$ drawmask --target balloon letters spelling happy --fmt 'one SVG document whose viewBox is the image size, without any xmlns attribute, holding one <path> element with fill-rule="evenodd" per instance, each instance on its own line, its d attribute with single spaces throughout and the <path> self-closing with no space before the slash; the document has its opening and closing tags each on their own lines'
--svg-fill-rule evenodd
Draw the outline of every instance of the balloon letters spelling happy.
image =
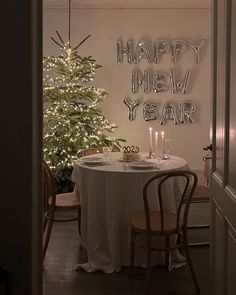
<svg viewBox="0 0 236 295">
<path fill-rule="evenodd" d="M 160 56 L 168 52 L 169 52 L 170 47 L 169 42 L 168 42 L 164 40 L 156 40 L 154 43 L 154 61 L 157 65 L 160 61 Z"/>
<path fill-rule="evenodd" d="M 139 63 L 139 61 L 143 58 L 147 59 L 148 63 L 151 63 L 152 61 L 152 60 L 148 46 L 146 42 L 144 41 L 139 41 L 136 47 L 135 53 L 134 55 L 135 57 L 133 61 L 135 62 L 133 63 Z"/>
<path fill-rule="evenodd" d="M 172 43 L 172 52 L 171 61 L 172 63 L 176 63 L 177 60 L 176 57 L 178 55 L 185 52 L 187 48 L 187 44 L 186 41 L 182 40 L 174 40 Z"/>
<path fill-rule="evenodd" d="M 128 40 L 127 43 L 127 47 L 125 47 L 123 46 L 123 42 L 120 38 L 117 42 L 117 62 L 118 64 L 122 64 L 123 62 L 123 57 L 126 56 L 127 56 L 127 59 L 128 63 L 133 63 L 133 44 L 132 40 Z"/>
<path fill-rule="evenodd" d="M 117 63 L 122 65 L 125 56 L 127 56 L 127 60 L 129 64 L 136 64 L 143 60 L 149 63 L 153 63 L 158 64 L 160 63 L 161 56 L 171 51 L 171 62 L 176 64 L 177 60 L 177 55 L 183 54 L 187 49 L 193 50 L 194 54 L 194 62 L 199 64 L 200 60 L 200 53 L 202 49 L 206 43 L 206 40 L 202 39 L 197 45 L 191 40 L 174 40 L 171 42 L 164 40 L 156 40 L 152 46 L 146 42 L 147 41 L 142 40 L 137 43 L 136 48 L 134 45 L 134 41 L 130 39 L 127 40 L 126 47 L 123 43 L 123 39 L 119 39 L 117 42 Z"/>
<path fill-rule="evenodd" d="M 189 48 L 191 48 L 194 52 L 194 61 L 195 63 L 199 63 L 200 61 L 200 50 L 202 49 L 206 42 L 207 41 L 203 39 L 201 40 L 200 41 L 198 45 L 196 45 L 192 42 L 194 41 L 188 41 L 188 43 L 187 43 Z"/>
</svg>

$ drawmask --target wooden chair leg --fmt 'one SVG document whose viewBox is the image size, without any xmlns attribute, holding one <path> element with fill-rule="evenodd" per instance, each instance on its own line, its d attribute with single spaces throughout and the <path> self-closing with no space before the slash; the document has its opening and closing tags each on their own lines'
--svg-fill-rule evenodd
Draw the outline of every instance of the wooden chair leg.
<svg viewBox="0 0 236 295">
<path fill-rule="evenodd" d="M 165 239 L 165 250 L 166 248 L 165 253 L 165 263 L 167 270 L 169 267 L 169 249 L 170 245 L 169 240 L 169 236 L 166 236 Z"/>
<path fill-rule="evenodd" d="M 43 222 L 43 228 L 42 226 L 43 230 L 43 234 L 45 230 L 47 225 L 48 220 L 44 215 L 43 219 L 44 217 Z"/>
<path fill-rule="evenodd" d="M 150 293 L 150 286 L 151 276 L 150 278 L 151 274 L 151 241 L 150 234 L 147 234 L 147 261 L 146 278 L 146 287 L 147 295 L 151 294 Z"/>
<path fill-rule="evenodd" d="M 134 239 L 136 235 L 135 231 L 132 228 L 131 230 L 131 234 L 130 249 L 130 268 L 129 277 L 132 277 L 133 273 L 133 269 L 135 257 L 135 246 Z"/>
<path fill-rule="evenodd" d="M 48 246 L 50 240 L 51 234 L 53 223 L 54 216 L 54 212 L 52 212 L 48 220 L 47 219 L 47 224 L 46 223 L 45 226 L 44 230 L 46 230 L 46 235 L 44 240 L 43 249 L 43 262 L 44 260 Z M 46 224 L 47 225 L 47 229 L 46 226 Z"/>
<path fill-rule="evenodd" d="M 80 236 L 81 234 L 81 209 L 79 206 L 78 211 L 78 230 Z"/>
<path fill-rule="evenodd" d="M 197 293 L 200 293 L 200 289 L 193 266 L 189 250 L 189 247 L 187 234 L 187 230 L 184 230 L 183 233 L 183 248 L 185 252 L 186 257 L 186 261 L 188 265 L 191 275 L 192 279 L 196 289 Z"/>
</svg>

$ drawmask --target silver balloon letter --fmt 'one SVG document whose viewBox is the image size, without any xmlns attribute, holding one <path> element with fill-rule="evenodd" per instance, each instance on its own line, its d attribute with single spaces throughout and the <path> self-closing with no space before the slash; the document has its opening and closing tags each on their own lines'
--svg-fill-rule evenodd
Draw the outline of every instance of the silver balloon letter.
<svg viewBox="0 0 236 295">
<path fill-rule="evenodd" d="M 156 40 L 154 43 L 154 60 L 156 64 L 160 62 L 160 56 L 168 52 L 170 48 L 169 42 L 164 40 Z"/>
<path fill-rule="evenodd" d="M 136 47 L 134 58 L 134 63 L 137 63 L 141 60 L 139 59 L 146 58 L 149 64 L 150 62 L 151 64 L 152 60 L 151 56 L 149 50 L 149 49 L 145 41 L 139 41 Z"/>
<path fill-rule="evenodd" d="M 170 69 L 170 79 L 171 91 L 172 93 L 176 93 L 177 91 L 175 76 L 175 74 L 174 69 Z"/>
<path fill-rule="evenodd" d="M 180 122 L 184 124 L 187 120 L 190 123 L 194 123 L 194 121 L 192 117 L 192 114 L 196 111 L 196 107 L 194 103 L 193 102 L 188 100 L 184 100 L 179 103 L 180 111 Z"/>
<path fill-rule="evenodd" d="M 156 120 L 157 118 L 157 110 L 159 105 L 155 103 L 153 103 L 145 102 L 143 108 L 143 116 L 145 121 L 147 121 Z"/>
<path fill-rule="evenodd" d="M 163 125 L 168 120 L 173 120 L 175 125 L 178 124 L 178 118 L 177 116 L 175 107 L 170 103 L 165 103 L 162 109 L 160 120 L 160 124 Z"/>
<path fill-rule="evenodd" d="M 187 45 L 185 41 L 183 40 L 174 40 L 172 43 L 172 52 L 171 61 L 172 63 L 176 63 L 177 59 L 176 61 L 176 56 L 179 54 L 183 53 L 187 49 Z"/>
<path fill-rule="evenodd" d="M 179 80 L 180 81 L 176 81 L 174 69 L 170 69 L 170 74 L 169 72 L 170 78 L 171 91 L 172 93 L 183 92 L 181 93 L 186 94 L 189 90 L 189 85 L 191 70 L 189 69 L 186 71 L 185 76 L 183 81 Z"/>
<path fill-rule="evenodd" d="M 126 56 L 127 56 L 127 59 L 128 63 L 133 63 L 133 45 L 132 40 L 128 40 L 127 42 L 127 46 L 126 49 L 123 45 L 123 42 L 120 38 L 117 43 L 117 62 L 118 64 L 122 64 L 123 62 L 123 57 Z"/>
<path fill-rule="evenodd" d="M 154 72 L 153 75 L 153 90 L 155 93 L 162 92 L 163 92 L 169 89 L 168 85 L 167 84 L 167 77 L 168 75 L 164 73 L 158 72 Z"/>
<path fill-rule="evenodd" d="M 128 99 L 124 99 L 124 102 L 125 104 L 128 108 L 128 116 L 130 121 L 134 120 L 135 116 L 135 109 L 141 102 L 141 101 L 137 99 L 133 101 L 132 101 Z"/>
<path fill-rule="evenodd" d="M 185 94 L 189 91 L 189 86 L 188 88 L 190 77 L 191 71 L 192 70 L 188 69 L 185 75 L 182 88 L 182 93 Z"/>
<path fill-rule="evenodd" d="M 188 41 L 188 48 L 189 46 L 192 50 L 193 48 L 194 54 L 194 61 L 195 63 L 199 63 L 200 61 L 200 51 L 206 43 L 206 40 L 202 39 L 202 41 L 201 39 L 198 45 L 195 45 L 192 41 Z"/>
<path fill-rule="evenodd" d="M 140 87 L 143 87 L 143 89 L 146 94 L 150 92 L 150 72 L 145 70 L 143 76 L 142 73 L 138 70 L 134 70 L 132 73 L 132 93 L 136 94 L 139 90 Z"/>
</svg>

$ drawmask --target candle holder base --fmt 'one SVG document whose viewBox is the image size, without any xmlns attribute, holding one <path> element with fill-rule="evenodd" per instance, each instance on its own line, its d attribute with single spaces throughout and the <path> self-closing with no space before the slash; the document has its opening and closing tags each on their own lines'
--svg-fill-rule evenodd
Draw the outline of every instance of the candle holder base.
<svg viewBox="0 0 236 295">
<path fill-rule="evenodd" d="M 169 156 L 167 155 L 163 155 L 162 158 L 162 160 L 168 160 L 169 158 Z"/>
<path fill-rule="evenodd" d="M 153 159 L 154 157 L 152 148 L 150 148 L 149 151 L 149 153 L 147 157 L 145 158 L 149 159 Z"/>
</svg>

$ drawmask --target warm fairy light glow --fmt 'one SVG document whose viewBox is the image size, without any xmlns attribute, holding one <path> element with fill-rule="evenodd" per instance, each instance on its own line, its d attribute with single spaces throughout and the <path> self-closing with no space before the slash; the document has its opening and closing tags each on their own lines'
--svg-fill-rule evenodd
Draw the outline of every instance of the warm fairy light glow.
<svg viewBox="0 0 236 295">
<path fill-rule="evenodd" d="M 96 68 L 100 68 L 92 57 L 82 57 L 78 54 L 76 46 L 74 49 L 68 42 L 64 44 L 62 39 L 58 32 L 59 42 L 53 40 L 56 44 L 60 46 L 61 54 L 57 57 L 52 56 L 43 58 L 43 66 L 44 72 L 43 85 L 44 107 L 44 156 L 50 167 L 54 169 L 54 173 L 65 167 L 72 167 L 74 163 L 81 155 L 81 151 L 89 147 L 95 147 L 109 145 L 111 139 L 105 133 L 114 131 L 117 126 L 105 118 L 100 110 L 99 105 L 103 100 L 106 95 L 105 90 L 87 84 L 94 80 Z M 119 140 L 113 139 L 114 144 L 118 144 Z"/>
</svg>

